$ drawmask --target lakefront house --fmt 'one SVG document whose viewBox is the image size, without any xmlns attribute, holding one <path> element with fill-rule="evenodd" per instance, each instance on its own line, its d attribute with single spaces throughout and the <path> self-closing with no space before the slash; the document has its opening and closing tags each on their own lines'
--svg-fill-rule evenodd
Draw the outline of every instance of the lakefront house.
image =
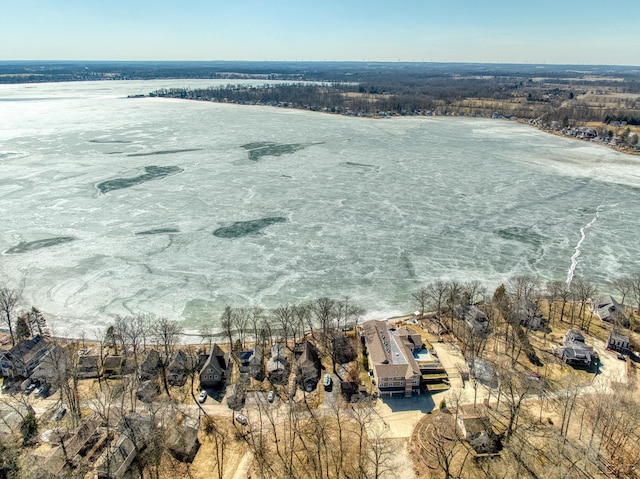
<svg viewBox="0 0 640 479">
<path fill-rule="evenodd" d="M 405 329 L 399 331 L 394 327 L 390 327 L 386 321 L 370 320 L 362 324 L 362 336 L 367 348 L 372 380 L 380 395 L 402 395 L 409 398 L 414 392 L 420 393 L 420 382 L 421 374 L 420 369 L 413 355 L 413 348 L 421 348 L 422 344 L 420 336 Z"/>
</svg>

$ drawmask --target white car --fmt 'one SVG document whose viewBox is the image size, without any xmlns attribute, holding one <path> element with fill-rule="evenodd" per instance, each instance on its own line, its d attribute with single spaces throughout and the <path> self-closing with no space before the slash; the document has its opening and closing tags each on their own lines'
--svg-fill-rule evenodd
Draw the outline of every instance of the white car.
<svg viewBox="0 0 640 479">
<path fill-rule="evenodd" d="M 248 424 L 248 420 L 247 419 L 244 415 L 240 414 L 236 414 L 235 416 L 235 420 L 242 425 L 246 426 Z"/>
<path fill-rule="evenodd" d="M 207 396 L 207 392 L 204 390 L 202 390 L 198 397 L 198 402 L 202 404 L 203 403 L 206 401 Z"/>
</svg>

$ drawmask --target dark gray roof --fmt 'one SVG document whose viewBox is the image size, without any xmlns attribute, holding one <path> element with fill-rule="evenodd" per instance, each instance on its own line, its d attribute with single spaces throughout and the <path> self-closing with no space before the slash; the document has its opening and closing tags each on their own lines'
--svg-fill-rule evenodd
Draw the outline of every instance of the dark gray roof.
<svg viewBox="0 0 640 479">
<path fill-rule="evenodd" d="M 623 308 L 612 296 L 608 295 L 602 295 L 592 302 L 592 306 L 594 314 L 602 320 L 606 321 L 611 319 L 612 315 L 617 312 L 622 312 Z"/>
</svg>

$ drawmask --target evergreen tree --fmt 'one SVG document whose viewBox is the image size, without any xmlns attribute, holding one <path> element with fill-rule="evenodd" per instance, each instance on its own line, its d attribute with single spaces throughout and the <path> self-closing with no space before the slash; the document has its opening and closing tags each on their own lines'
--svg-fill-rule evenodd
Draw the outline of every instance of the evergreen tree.
<svg viewBox="0 0 640 479">
<path fill-rule="evenodd" d="M 29 327 L 28 319 L 28 313 L 18 316 L 16 323 L 15 332 L 16 341 L 19 342 L 31 338 L 31 331 Z"/>
<path fill-rule="evenodd" d="M 0 437 L 0 479 L 18 479 L 20 476 L 20 472 L 18 462 L 19 450 L 11 446 L 11 444 L 7 443 L 4 438 Z"/>
<path fill-rule="evenodd" d="M 43 337 L 49 337 L 50 333 L 47 326 L 46 319 L 38 308 L 32 307 L 29 313 L 29 319 L 30 321 L 29 326 L 33 336 L 37 331 L 37 334 Z"/>
</svg>

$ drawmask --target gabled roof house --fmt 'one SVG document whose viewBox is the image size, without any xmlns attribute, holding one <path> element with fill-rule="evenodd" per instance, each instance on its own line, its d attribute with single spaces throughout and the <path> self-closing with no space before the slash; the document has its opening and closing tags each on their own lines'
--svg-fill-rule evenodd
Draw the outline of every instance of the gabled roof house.
<svg viewBox="0 0 640 479">
<path fill-rule="evenodd" d="M 39 334 L 31 339 L 21 341 L 8 351 L 0 352 L 0 369 L 3 376 L 9 378 L 21 377 L 25 378 L 29 377 L 40 361 L 45 354 L 48 348 L 47 343 Z"/>
<path fill-rule="evenodd" d="M 285 383 L 288 378 L 289 372 L 289 367 L 284 346 L 279 343 L 272 345 L 271 352 L 271 356 L 267 364 L 267 372 L 269 379 L 272 383 L 277 383 L 281 384 Z"/>
<path fill-rule="evenodd" d="M 229 355 L 222 350 L 216 343 L 212 347 L 206 360 L 200 371 L 200 384 L 202 388 L 213 388 L 223 385 L 226 379 L 229 366 Z"/>
</svg>

